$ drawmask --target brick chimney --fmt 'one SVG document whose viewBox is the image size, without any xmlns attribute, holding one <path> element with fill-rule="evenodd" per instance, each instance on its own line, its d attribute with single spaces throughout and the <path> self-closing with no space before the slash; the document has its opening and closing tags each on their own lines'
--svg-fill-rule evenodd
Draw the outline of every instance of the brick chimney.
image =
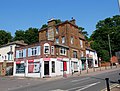
<svg viewBox="0 0 120 91">
<path fill-rule="evenodd" d="M 72 20 L 70 20 L 70 24 L 71 23 L 75 25 L 76 24 L 76 20 L 72 17 Z"/>
<path fill-rule="evenodd" d="M 54 18 L 50 18 L 52 19 L 48 20 L 48 26 L 52 26 L 56 24 L 55 19 Z"/>
</svg>

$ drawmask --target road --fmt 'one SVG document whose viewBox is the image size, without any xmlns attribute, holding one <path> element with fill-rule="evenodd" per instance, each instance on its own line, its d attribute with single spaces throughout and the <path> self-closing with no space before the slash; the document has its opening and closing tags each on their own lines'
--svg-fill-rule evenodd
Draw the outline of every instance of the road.
<svg viewBox="0 0 120 91">
<path fill-rule="evenodd" d="M 0 91 L 99 91 L 105 88 L 106 88 L 106 84 L 104 79 L 106 78 L 110 78 L 111 81 L 115 81 L 116 82 L 120 77 L 119 72 L 120 74 L 120 68 L 117 69 L 104 71 L 104 72 L 91 73 L 92 74 L 79 76 L 78 75 L 74 76 L 71 76 L 67 78 L 62 78 L 54 80 L 38 79 L 21 79 L 9 78 L 5 78 L 3 79 L 2 77 L 2 81 L 0 78 Z M 111 86 L 114 83 L 110 83 Z"/>
</svg>

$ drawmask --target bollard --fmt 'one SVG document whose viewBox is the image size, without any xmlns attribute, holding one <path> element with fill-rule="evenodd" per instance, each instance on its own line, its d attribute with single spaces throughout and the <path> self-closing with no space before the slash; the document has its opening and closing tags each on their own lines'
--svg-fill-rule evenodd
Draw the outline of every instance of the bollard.
<svg viewBox="0 0 120 91">
<path fill-rule="evenodd" d="M 110 91 L 109 82 L 109 78 L 105 78 L 106 81 L 107 91 Z"/>
</svg>

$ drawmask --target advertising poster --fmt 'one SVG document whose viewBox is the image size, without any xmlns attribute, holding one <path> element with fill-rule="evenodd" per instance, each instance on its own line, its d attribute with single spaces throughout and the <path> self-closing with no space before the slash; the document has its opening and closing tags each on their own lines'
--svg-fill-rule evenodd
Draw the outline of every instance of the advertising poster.
<svg viewBox="0 0 120 91">
<path fill-rule="evenodd" d="M 32 63 L 28 63 L 28 73 L 39 73 L 39 69 L 40 65 L 39 62 L 30 62 Z"/>
</svg>

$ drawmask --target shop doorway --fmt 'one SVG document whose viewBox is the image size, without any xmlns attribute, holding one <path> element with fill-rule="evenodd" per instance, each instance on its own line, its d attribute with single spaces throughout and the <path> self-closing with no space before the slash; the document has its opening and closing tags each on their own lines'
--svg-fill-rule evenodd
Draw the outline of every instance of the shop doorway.
<svg viewBox="0 0 120 91">
<path fill-rule="evenodd" d="M 44 75 L 49 75 L 49 61 L 44 61 Z"/>
</svg>

